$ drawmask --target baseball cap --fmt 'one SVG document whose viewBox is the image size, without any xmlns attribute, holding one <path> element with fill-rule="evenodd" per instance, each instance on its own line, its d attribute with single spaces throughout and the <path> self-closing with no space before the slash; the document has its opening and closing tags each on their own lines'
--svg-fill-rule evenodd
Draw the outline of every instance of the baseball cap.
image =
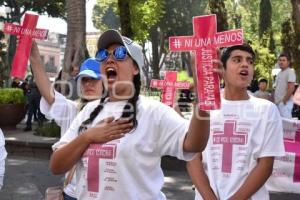
<svg viewBox="0 0 300 200">
<path fill-rule="evenodd" d="M 142 51 L 142 47 L 135 42 L 131 40 L 131 39 L 121 35 L 118 31 L 113 29 L 110 29 L 101 34 L 101 35 L 98 41 L 98 49 L 105 49 L 110 45 L 116 43 L 121 44 L 125 46 L 128 53 L 131 57 L 137 64 L 139 68 L 139 71 L 142 72 L 142 68 L 144 65 L 144 59 Z"/>
<path fill-rule="evenodd" d="M 94 58 L 89 58 L 85 60 L 81 65 L 79 74 L 76 77 L 76 81 L 78 78 L 87 77 L 88 77 L 100 80 L 101 79 L 100 70 L 101 65 L 99 61 L 98 61 Z"/>
</svg>

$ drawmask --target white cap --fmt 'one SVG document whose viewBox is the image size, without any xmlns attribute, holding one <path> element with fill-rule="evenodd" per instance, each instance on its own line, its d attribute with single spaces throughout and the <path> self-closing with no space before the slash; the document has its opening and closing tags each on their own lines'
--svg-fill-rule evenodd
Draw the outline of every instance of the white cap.
<svg viewBox="0 0 300 200">
<path fill-rule="evenodd" d="M 129 54 L 132 58 L 138 65 L 140 73 L 141 71 L 142 73 L 142 68 L 144 65 L 144 59 L 142 51 L 142 47 L 135 42 L 131 40 L 131 39 L 121 35 L 118 31 L 113 29 L 109 29 L 102 34 L 101 35 L 98 41 L 98 50 L 101 49 L 106 49 L 109 45 L 117 43 L 117 44 L 121 44 L 125 46 Z"/>
</svg>

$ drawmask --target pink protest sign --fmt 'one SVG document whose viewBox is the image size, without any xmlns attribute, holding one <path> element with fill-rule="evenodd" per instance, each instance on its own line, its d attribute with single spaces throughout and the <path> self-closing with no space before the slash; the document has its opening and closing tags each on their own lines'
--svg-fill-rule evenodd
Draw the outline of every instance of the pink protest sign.
<svg viewBox="0 0 300 200">
<path fill-rule="evenodd" d="M 221 32 L 217 32 L 216 19 L 216 15 L 208 15 L 202 16 L 193 17 L 193 26 L 194 36 L 176 36 L 169 38 L 169 47 L 171 51 L 194 51 L 196 55 L 195 59 L 197 82 L 197 90 L 199 102 L 199 108 L 202 110 L 210 110 L 219 109 L 221 104 L 220 96 L 219 79 L 219 75 L 213 72 L 213 67 L 212 60 L 217 58 L 217 53 L 216 48 L 229 46 L 241 44 L 243 43 L 243 33 L 242 29 L 233 30 Z"/>
<path fill-rule="evenodd" d="M 152 79 L 150 85 L 150 87 L 154 88 L 158 88 L 163 90 L 162 98 L 162 102 L 169 106 L 173 106 L 174 99 L 176 94 L 176 89 L 189 89 L 190 85 L 190 83 L 186 81 L 177 81 L 177 72 L 175 71 L 166 71 L 165 80 L 160 80 Z"/>
<path fill-rule="evenodd" d="M 32 38 L 41 39 L 45 39 L 47 38 L 48 30 L 40 29 L 35 29 L 38 19 L 38 15 L 29 14 L 25 14 L 23 25 L 21 26 L 9 23 L 5 23 L 3 32 L 6 33 L 20 36 L 19 41 L 14 58 L 13 59 L 12 67 L 10 75 L 13 77 L 17 77 L 23 79 L 24 79 L 26 71 L 29 56 L 32 42 Z"/>
</svg>

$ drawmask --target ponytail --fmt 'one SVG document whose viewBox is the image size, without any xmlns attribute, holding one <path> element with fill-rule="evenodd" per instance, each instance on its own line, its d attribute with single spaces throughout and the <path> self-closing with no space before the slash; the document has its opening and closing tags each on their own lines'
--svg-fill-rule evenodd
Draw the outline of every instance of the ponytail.
<svg viewBox="0 0 300 200">
<path fill-rule="evenodd" d="M 127 103 L 124 107 L 123 112 L 121 116 L 121 118 L 129 118 L 133 123 L 133 127 L 136 128 L 138 124 L 137 117 L 136 119 L 137 111 L 137 102 L 139 97 L 141 85 L 141 81 L 140 74 L 139 72 L 138 74 L 134 76 L 134 80 L 133 80 L 135 88 L 135 92 L 132 98 L 129 99 Z"/>
<path fill-rule="evenodd" d="M 87 129 L 87 125 L 93 122 L 93 121 L 96 117 L 101 111 L 103 109 L 103 105 L 105 101 L 106 97 L 107 98 L 107 92 L 104 91 L 103 94 L 106 94 L 106 95 L 103 95 L 98 106 L 93 110 L 95 111 L 92 111 L 88 119 L 82 122 L 82 123 L 79 128 L 78 132 L 81 132 Z"/>
</svg>

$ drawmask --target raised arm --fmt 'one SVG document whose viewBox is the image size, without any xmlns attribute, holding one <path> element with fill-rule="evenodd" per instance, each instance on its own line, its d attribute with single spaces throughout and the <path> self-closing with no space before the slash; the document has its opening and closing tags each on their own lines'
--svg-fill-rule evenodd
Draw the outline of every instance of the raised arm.
<svg viewBox="0 0 300 200">
<path fill-rule="evenodd" d="M 54 91 L 52 87 L 51 83 L 48 76 L 47 75 L 42 62 L 39 51 L 38 47 L 35 41 L 33 41 L 31 50 L 30 61 L 32 67 L 32 71 L 38 88 L 42 96 L 43 96 L 49 105 L 53 104 L 54 100 L 55 100 L 54 95 Z"/>
</svg>

